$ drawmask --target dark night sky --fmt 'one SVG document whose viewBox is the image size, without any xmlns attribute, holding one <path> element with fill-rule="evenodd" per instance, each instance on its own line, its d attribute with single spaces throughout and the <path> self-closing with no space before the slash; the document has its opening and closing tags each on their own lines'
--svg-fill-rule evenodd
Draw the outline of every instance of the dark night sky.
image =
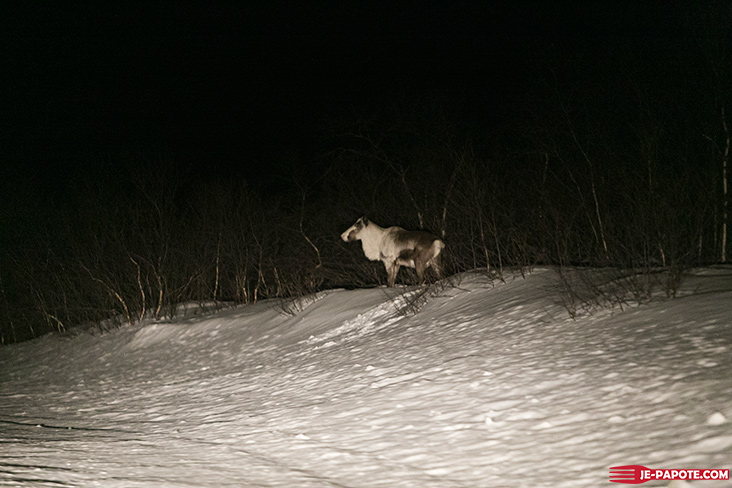
<svg viewBox="0 0 732 488">
<path fill-rule="evenodd" d="M 677 42 L 679 20 L 668 2 L 494 2 L 490 1 L 362 2 L 210 2 L 99 2 L 74 6 L 64 3 L 27 2 L 2 6 L 2 131 L 0 153 L 22 176 L 35 172 L 61 175 L 78 166 L 89 172 L 119 153 L 147 157 L 153 153 L 198 166 L 204 171 L 224 171 L 248 177 L 264 177 L 277 159 L 300 153 L 308 155 L 321 129 L 336 121 L 365 115 L 398 103 L 447 103 L 457 116 L 490 128 L 516 116 L 514 105 L 531 84 L 533 70 L 551 48 L 562 57 L 582 52 L 653 48 Z M 599 61 L 581 73 L 589 82 L 606 76 Z"/>
</svg>

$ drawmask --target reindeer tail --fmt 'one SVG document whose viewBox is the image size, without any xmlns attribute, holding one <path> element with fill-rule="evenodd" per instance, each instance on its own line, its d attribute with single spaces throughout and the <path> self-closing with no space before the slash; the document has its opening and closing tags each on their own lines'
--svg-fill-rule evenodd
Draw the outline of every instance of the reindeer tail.
<svg viewBox="0 0 732 488">
<path fill-rule="evenodd" d="M 445 244 L 442 240 L 438 239 L 435 239 L 432 244 L 431 249 L 431 254 L 433 258 L 433 259 L 440 255 L 445 246 Z"/>
</svg>

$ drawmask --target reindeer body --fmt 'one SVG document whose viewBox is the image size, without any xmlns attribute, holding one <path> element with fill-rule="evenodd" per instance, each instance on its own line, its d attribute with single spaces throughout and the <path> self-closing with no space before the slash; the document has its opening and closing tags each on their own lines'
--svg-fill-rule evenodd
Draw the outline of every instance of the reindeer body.
<svg viewBox="0 0 732 488">
<path fill-rule="evenodd" d="M 422 231 L 409 231 L 397 226 L 383 228 L 363 217 L 352 226 L 340 235 L 345 242 L 361 240 L 363 250 L 366 257 L 373 261 L 382 261 L 387 271 L 388 283 L 390 287 L 394 285 L 400 266 L 412 267 L 416 270 L 420 282 L 424 282 L 424 273 L 427 268 L 432 267 L 438 277 L 442 277 L 441 260 L 441 252 L 445 246 L 444 242 L 428 232 Z"/>
</svg>

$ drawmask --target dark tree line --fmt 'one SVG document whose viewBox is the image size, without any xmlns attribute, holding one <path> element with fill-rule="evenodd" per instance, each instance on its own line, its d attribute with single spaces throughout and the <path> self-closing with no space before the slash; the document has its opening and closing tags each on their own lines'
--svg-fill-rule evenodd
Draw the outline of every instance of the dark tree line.
<svg viewBox="0 0 732 488">
<path fill-rule="evenodd" d="M 3 345 L 113 317 L 124 323 L 175 315 L 178 305 L 185 302 L 250 304 L 266 298 L 300 296 L 326 288 L 375 286 L 386 283 L 383 265 L 367 262 L 358 246 L 341 242 L 338 235 L 363 214 L 379 224 L 431 230 L 447 242 L 446 265 L 450 273 L 482 267 L 500 275 L 505 268 L 541 265 L 609 267 L 629 270 L 678 269 L 726 261 L 729 249 L 727 174 L 730 140 L 730 30 L 722 28 L 668 59 L 657 59 L 650 72 L 645 58 L 634 59 L 630 52 L 610 53 L 602 61 L 614 77 L 609 81 L 601 69 L 583 74 L 582 63 L 593 52 L 569 61 L 550 51 L 543 53 L 532 81 L 521 88 L 510 118 L 488 126 L 450 114 L 450 103 L 403 102 L 377 113 L 328 124 L 319 132 L 317 153 L 291 163 L 292 175 L 275 189 L 240 177 L 202 177 L 172 161 L 122 158 L 104 178 L 78 176 L 57 203 L 48 195 L 33 196 L 45 203 L 33 209 L 19 204 L 4 206 L 0 262 L 0 338 Z M 415 275 L 402 271 L 400 282 L 413 283 Z M 24 190 L 1 188 L 6 195 Z"/>
</svg>

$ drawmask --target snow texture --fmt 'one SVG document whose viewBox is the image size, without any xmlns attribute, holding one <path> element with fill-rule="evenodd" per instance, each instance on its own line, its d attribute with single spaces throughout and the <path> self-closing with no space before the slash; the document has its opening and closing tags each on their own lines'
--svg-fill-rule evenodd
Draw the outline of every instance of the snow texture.
<svg viewBox="0 0 732 488">
<path fill-rule="evenodd" d="M 124 327 L 102 335 L 50 336 L 0 349 L 0 486 L 43 487 L 487 487 L 610 487 L 608 467 L 638 463 L 653 468 L 732 468 L 732 268 L 699 269 L 687 277 L 680 297 L 637 307 L 601 311 L 572 321 L 557 299 L 557 274 L 545 268 L 497 282 L 478 272 L 461 275 L 458 286 L 445 288 L 412 316 L 399 313 L 407 289 L 336 290 L 322 293 L 283 313 L 275 301 L 194 317 Z M 694 482 L 693 487 L 730 487 L 730 482 Z M 650 482 L 642 486 L 669 486 L 669 482 Z"/>
</svg>

